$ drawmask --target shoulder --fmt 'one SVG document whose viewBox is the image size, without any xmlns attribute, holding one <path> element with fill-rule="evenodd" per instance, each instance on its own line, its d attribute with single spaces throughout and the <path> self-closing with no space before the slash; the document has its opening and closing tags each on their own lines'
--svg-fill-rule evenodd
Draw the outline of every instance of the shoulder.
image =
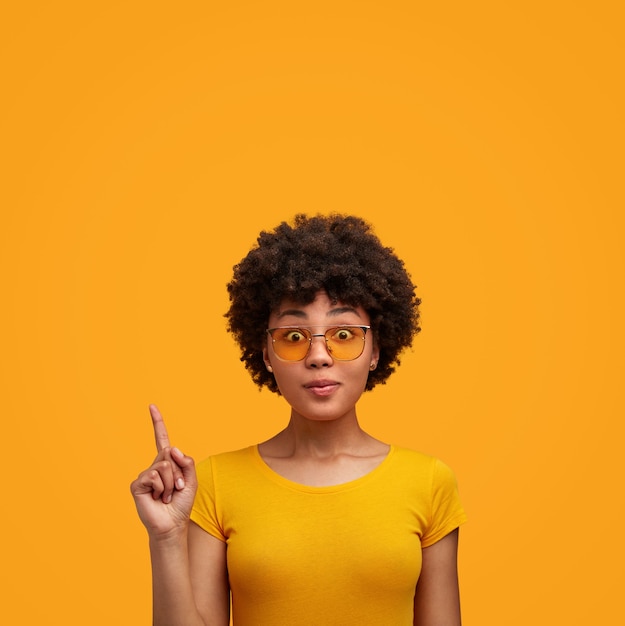
<svg viewBox="0 0 625 626">
<path fill-rule="evenodd" d="M 204 459 L 197 464 L 197 468 L 198 482 L 202 485 L 221 484 L 246 480 L 250 479 L 250 474 L 257 473 L 256 446 L 249 446 L 241 449 L 213 454 Z"/>
<path fill-rule="evenodd" d="M 240 449 L 222 452 L 210 455 L 197 463 L 198 472 L 207 471 L 217 471 L 227 468 L 236 467 L 249 464 L 253 457 L 254 453 L 254 446 L 249 446 Z"/>
<path fill-rule="evenodd" d="M 413 479 L 418 479 L 422 482 L 430 483 L 434 488 L 438 485 L 445 484 L 452 486 L 456 486 L 456 477 L 452 468 L 439 458 L 419 451 L 399 446 L 392 446 L 392 465 L 395 471 Z"/>
<path fill-rule="evenodd" d="M 447 467 L 439 458 L 423 452 L 399 446 L 392 445 L 392 459 L 394 463 L 417 470 L 432 472 L 439 466 L 443 466 Z"/>
<path fill-rule="evenodd" d="M 234 463 L 243 461 L 251 455 L 255 446 L 248 446 L 240 449 L 216 453 L 210 455 L 199 462 L 198 465 L 209 464 L 213 464 Z"/>
<path fill-rule="evenodd" d="M 429 464 L 436 459 L 434 457 L 423 452 L 397 445 L 392 445 L 392 451 L 395 457 L 406 463 L 419 464 Z"/>
</svg>

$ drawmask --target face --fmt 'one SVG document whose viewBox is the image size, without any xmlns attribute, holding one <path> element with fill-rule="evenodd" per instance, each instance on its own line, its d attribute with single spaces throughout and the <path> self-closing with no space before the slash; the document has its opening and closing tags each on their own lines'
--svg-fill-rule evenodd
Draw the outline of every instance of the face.
<svg viewBox="0 0 625 626">
<path fill-rule="evenodd" d="M 293 414 L 316 421 L 333 420 L 349 415 L 355 415 L 355 405 L 364 390 L 369 372 L 377 365 L 379 353 L 374 344 L 372 331 L 368 329 L 365 334 L 363 353 L 353 360 L 338 360 L 329 353 L 323 336 L 313 336 L 308 353 L 301 361 L 286 361 L 278 358 L 271 338 L 268 334 L 263 356 L 266 364 L 275 377 L 280 392 L 291 406 Z M 370 324 L 369 315 L 360 307 L 352 307 L 331 300 L 325 292 L 319 292 L 312 304 L 302 305 L 285 299 L 278 309 L 270 315 L 268 328 L 293 326 L 311 330 L 314 335 L 322 335 L 329 328 L 339 326 L 365 326 Z M 299 339 L 297 335 L 288 338 Z"/>
</svg>

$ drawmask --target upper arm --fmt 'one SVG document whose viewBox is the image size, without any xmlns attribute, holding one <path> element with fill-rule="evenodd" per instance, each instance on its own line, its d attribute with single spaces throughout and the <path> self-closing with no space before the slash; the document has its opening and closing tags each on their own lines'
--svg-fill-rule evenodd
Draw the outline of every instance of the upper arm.
<svg viewBox="0 0 625 626">
<path fill-rule="evenodd" d="M 414 603 L 414 626 L 461 626 L 457 563 L 458 529 L 456 529 L 432 545 L 422 549 L 422 568 L 416 589 Z"/>
<path fill-rule="evenodd" d="M 226 543 L 212 536 L 193 522 L 190 522 L 188 538 L 189 564 L 192 588 L 197 608 L 206 624 L 212 626 L 229 626 L 230 594 L 227 571 L 226 552 Z"/>
</svg>

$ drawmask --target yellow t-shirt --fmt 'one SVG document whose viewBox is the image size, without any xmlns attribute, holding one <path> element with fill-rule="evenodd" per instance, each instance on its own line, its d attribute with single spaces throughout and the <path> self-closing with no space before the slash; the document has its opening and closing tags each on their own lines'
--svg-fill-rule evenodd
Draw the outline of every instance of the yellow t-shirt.
<svg viewBox="0 0 625 626">
<path fill-rule="evenodd" d="M 421 548 L 431 545 L 466 521 L 452 471 L 438 459 L 408 449 L 391 446 L 389 454 L 373 471 L 358 479 L 337 486 L 309 487 L 287 480 L 270 469 L 260 456 L 256 445 L 241 450 L 215 455 L 198 464 L 199 485 L 191 519 L 210 534 L 227 543 L 227 563 L 233 603 L 233 622 L 235 626 L 412 626 L 414 592 L 421 568 Z"/>
</svg>

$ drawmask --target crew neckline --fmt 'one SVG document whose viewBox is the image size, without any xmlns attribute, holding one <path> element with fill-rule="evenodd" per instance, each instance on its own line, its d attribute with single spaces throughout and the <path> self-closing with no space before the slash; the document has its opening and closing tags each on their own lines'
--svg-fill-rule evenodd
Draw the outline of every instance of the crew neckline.
<svg viewBox="0 0 625 626">
<path fill-rule="evenodd" d="M 349 481 L 332 485 L 322 486 L 315 486 L 303 484 L 289 479 L 283 476 L 271 468 L 262 457 L 259 450 L 259 444 L 254 444 L 248 448 L 262 474 L 274 482 L 291 489 L 300 492 L 321 494 L 326 493 L 332 493 L 349 490 L 357 487 L 368 482 L 373 479 L 384 470 L 397 450 L 393 444 L 389 444 L 389 449 L 387 454 L 378 465 L 364 475 Z"/>
</svg>

